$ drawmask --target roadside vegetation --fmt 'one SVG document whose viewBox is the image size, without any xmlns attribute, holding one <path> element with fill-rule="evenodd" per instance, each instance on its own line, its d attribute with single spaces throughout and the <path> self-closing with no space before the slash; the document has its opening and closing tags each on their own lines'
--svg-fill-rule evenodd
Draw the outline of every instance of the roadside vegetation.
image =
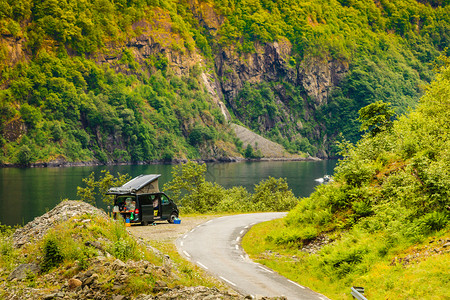
<svg viewBox="0 0 450 300">
<path fill-rule="evenodd" d="M 341 146 L 343 158 L 336 167 L 333 182 L 321 186 L 308 198 L 303 199 L 284 219 L 256 226 L 244 239 L 243 245 L 250 255 L 289 278 L 323 293 L 333 299 L 350 299 L 350 286 L 365 286 L 368 299 L 446 299 L 450 293 L 450 196 L 450 129 L 448 121 L 450 117 L 450 66 L 448 58 L 442 57 L 438 76 L 428 87 L 417 108 L 393 121 L 393 112 L 386 103 L 378 102 L 370 105 L 360 111 L 361 128 L 365 131 L 364 138 L 354 145 L 345 141 Z"/>
<path fill-rule="evenodd" d="M 187 261 L 176 259 L 169 262 L 163 253 L 156 252 L 147 246 L 146 242 L 138 241 L 127 232 L 123 223 L 95 214 L 84 214 L 58 224 L 48 231 L 42 239 L 30 242 L 19 248 L 13 247 L 12 229 L 3 225 L 0 234 L 0 274 L 5 290 L 0 291 L 0 298 L 7 297 L 14 295 L 25 298 L 30 289 L 34 289 L 43 295 L 64 287 L 65 283 L 72 278 L 80 278 L 83 282 L 84 289 L 88 286 L 99 295 L 103 297 L 111 297 L 118 294 L 126 295 L 135 297 L 140 294 L 153 295 L 160 282 L 165 282 L 168 288 L 173 288 L 179 285 L 190 286 L 223 287 L 219 282 L 206 275 L 203 271 Z M 39 266 L 39 271 L 28 272 L 24 279 L 10 281 L 6 279 L 17 266 L 25 263 Z M 85 283 L 84 274 L 88 274 L 92 277 L 93 283 Z M 37 300 L 38 296 L 35 291 L 32 298 Z M 169 254 L 175 254 L 173 248 Z M 123 263 L 117 263 L 116 259 L 120 260 Z"/>
<path fill-rule="evenodd" d="M 246 188 L 239 186 L 227 189 L 215 183 L 207 181 L 205 176 L 207 169 L 206 164 L 193 161 L 172 166 L 172 180 L 164 185 L 161 190 L 168 194 L 173 201 L 179 206 L 181 212 L 190 214 L 201 213 L 222 213 L 280 211 L 287 211 L 295 207 L 298 203 L 298 199 L 289 188 L 285 178 L 277 178 L 270 177 L 255 185 L 253 194 L 249 192 Z M 131 179 L 129 175 L 119 173 L 115 176 L 106 171 L 103 171 L 96 179 L 94 172 L 90 174 L 88 178 L 83 179 L 84 187 L 77 187 L 77 194 L 81 200 L 96 206 L 96 200 L 100 199 L 106 205 L 113 205 L 113 196 L 104 194 L 111 187 L 121 186 Z"/>
</svg>

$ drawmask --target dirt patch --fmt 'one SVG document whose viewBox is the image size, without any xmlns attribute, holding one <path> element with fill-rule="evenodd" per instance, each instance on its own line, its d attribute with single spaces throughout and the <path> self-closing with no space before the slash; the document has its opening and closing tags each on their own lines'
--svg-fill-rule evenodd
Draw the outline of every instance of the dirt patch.
<svg viewBox="0 0 450 300">
<path fill-rule="evenodd" d="M 156 223 L 156 225 L 150 225 L 146 226 L 134 225 L 127 228 L 127 231 L 134 236 L 145 240 L 168 241 L 173 241 L 185 233 L 189 231 L 193 228 L 211 219 L 218 217 L 217 215 L 202 215 L 198 216 L 189 216 L 181 217 L 181 224 L 171 224 L 166 221 L 161 221 Z"/>
</svg>

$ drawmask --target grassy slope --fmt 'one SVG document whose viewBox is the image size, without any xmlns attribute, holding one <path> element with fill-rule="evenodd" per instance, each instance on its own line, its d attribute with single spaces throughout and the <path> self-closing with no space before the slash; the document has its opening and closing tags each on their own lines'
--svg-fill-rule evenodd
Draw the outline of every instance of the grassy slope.
<svg viewBox="0 0 450 300">
<path fill-rule="evenodd" d="M 99 275 L 96 291 L 100 292 L 105 297 L 119 294 L 131 296 L 136 296 L 140 294 L 151 294 L 157 280 L 166 281 L 170 289 L 178 285 L 188 286 L 224 287 L 221 283 L 205 274 L 201 269 L 180 257 L 172 243 L 159 243 L 155 242 L 155 246 L 162 250 L 164 254 L 170 254 L 173 264 L 172 274 L 167 274 L 161 271 L 164 264 L 163 256 L 150 251 L 141 243 L 137 243 L 135 239 L 128 234 L 123 223 L 118 222 L 93 215 L 82 215 L 59 224 L 49 231 L 42 240 L 28 243 L 21 249 L 14 249 L 8 232 L 0 232 L 0 277 L 8 289 L 0 292 L 0 297 L 7 295 L 14 290 L 14 293 L 19 295 L 32 288 L 37 289 L 32 293 L 47 294 L 63 286 L 70 279 L 91 269 Z M 31 274 L 21 281 L 9 282 L 5 281 L 11 271 L 21 263 L 36 263 L 44 266 L 47 256 L 52 262 L 47 269 L 36 275 Z M 127 280 L 124 287 L 119 291 L 112 289 L 118 273 L 104 262 L 111 263 L 117 258 L 131 265 L 137 266 L 135 270 L 130 269 L 126 270 Z M 98 261 L 99 251 L 85 243 L 96 241 L 111 255 L 107 258 L 104 256 L 99 270 Z M 152 272 L 142 274 L 143 259 L 155 267 Z M 51 240 L 56 248 L 52 254 L 45 254 L 45 248 Z M 57 256 L 62 257 L 58 260 L 54 260 Z"/>
<path fill-rule="evenodd" d="M 428 88 L 417 109 L 393 122 L 392 128 L 375 135 L 367 134 L 356 146 L 346 145 L 345 156 L 336 169 L 335 182 L 319 187 L 310 197 L 305 199 L 283 220 L 257 227 L 244 239 L 244 247 L 253 255 L 287 276 L 326 294 L 332 298 L 349 298 L 350 285 L 366 286 L 369 299 L 425 298 L 446 299 L 450 293 L 450 255 L 449 248 L 444 246 L 450 239 L 450 204 L 449 200 L 450 186 L 450 128 L 448 123 L 450 109 L 450 69 L 448 60 L 444 59 L 445 63 L 436 79 Z M 323 236 L 327 236 L 332 242 L 313 256 L 298 250 Z M 278 256 L 266 251 L 268 249 L 283 255 Z"/>
</svg>

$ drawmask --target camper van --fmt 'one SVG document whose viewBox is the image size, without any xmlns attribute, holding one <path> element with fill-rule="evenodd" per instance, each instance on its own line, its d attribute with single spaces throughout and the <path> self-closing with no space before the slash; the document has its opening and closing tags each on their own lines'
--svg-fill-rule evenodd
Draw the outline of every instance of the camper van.
<svg viewBox="0 0 450 300">
<path fill-rule="evenodd" d="M 116 219 L 120 217 L 132 223 L 139 223 L 143 225 L 147 225 L 158 220 L 166 220 L 172 224 L 177 217 L 178 219 L 179 211 L 177 205 L 165 194 L 159 191 L 158 184 L 158 178 L 162 175 L 158 174 L 151 174 L 149 175 L 141 175 L 134 178 L 120 187 L 113 187 L 108 190 L 107 194 L 115 196 L 114 201 L 113 214 Z"/>
</svg>

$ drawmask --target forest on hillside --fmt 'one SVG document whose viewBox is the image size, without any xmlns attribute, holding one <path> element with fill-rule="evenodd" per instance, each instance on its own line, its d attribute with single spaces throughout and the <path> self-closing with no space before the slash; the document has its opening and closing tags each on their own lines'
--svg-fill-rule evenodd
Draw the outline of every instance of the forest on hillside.
<svg viewBox="0 0 450 300">
<path fill-rule="evenodd" d="M 72 162 L 96 160 L 102 163 L 163 160 L 168 161 L 181 158 L 222 158 L 238 156 L 244 152 L 239 141 L 235 137 L 203 78 L 209 76 L 220 100 L 226 103 L 233 122 L 240 123 L 282 145 L 291 152 L 306 152 L 317 155 L 336 155 L 335 142 L 341 133 L 347 140 L 356 141 L 361 137 L 357 121 L 359 108 L 380 100 L 391 103 L 398 115 L 415 106 L 422 92 L 422 86 L 433 79 L 433 60 L 448 47 L 450 33 L 450 8 L 448 1 L 378 1 L 360 0 L 322 1 L 216 0 L 207 1 L 189 0 L 120 0 L 70 1 L 0 0 L 0 164 L 26 164 L 59 160 Z M 249 55 L 259 55 L 262 45 L 287 45 L 287 51 L 271 75 L 233 86 L 229 94 L 224 88 L 240 71 L 235 61 L 247 62 Z M 299 75 L 311 64 L 340 64 L 343 70 L 343 76 L 327 88 L 325 97 L 320 101 L 308 91 Z M 150 50 L 139 56 L 143 35 Z M 218 62 L 228 50 L 232 57 L 218 68 Z M 309 75 L 320 80 L 321 73 Z"/>
</svg>

